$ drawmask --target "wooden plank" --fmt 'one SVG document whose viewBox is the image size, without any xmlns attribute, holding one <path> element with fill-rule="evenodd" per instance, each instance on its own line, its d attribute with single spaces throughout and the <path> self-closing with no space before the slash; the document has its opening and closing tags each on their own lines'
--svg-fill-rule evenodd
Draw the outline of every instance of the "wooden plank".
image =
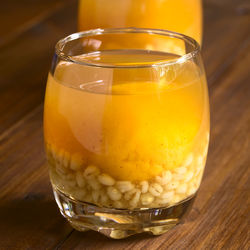
<svg viewBox="0 0 250 250">
<path fill-rule="evenodd" d="M 206 73 L 207 73 L 209 85 L 215 84 L 215 80 L 234 60 L 235 55 L 237 54 L 239 49 L 243 46 L 249 35 L 250 17 L 250 13 L 244 11 L 240 12 L 238 10 L 239 6 L 244 6 L 239 4 L 241 1 L 237 4 L 223 4 L 219 1 L 214 2 L 210 0 L 206 0 L 204 6 L 204 42 L 202 48 L 202 52 L 205 63 Z"/>
<path fill-rule="evenodd" d="M 206 4 L 209 3 L 207 4 L 212 4 L 216 6 L 219 6 L 225 8 L 233 8 L 237 7 L 236 8 L 244 6 L 245 9 L 248 9 L 250 6 L 249 1 L 247 0 L 219 0 L 221 1 L 213 0 L 204 0 L 202 1 Z"/>
<path fill-rule="evenodd" d="M 42 106 L 40 106 L 21 120 L 17 125 L 0 137 L 0 164 L 1 168 L 0 189 L 0 249 L 50 249 L 57 245 L 71 233 L 72 229 L 64 220 L 59 212 L 53 197 L 43 150 L 42 123 Z"/>
<path fill-rule="evenodd" d="M 42 23 L 37 25 L 9 43 L 5 47 L 1 49 L 0 57 L 0 61 L 5 63 L 0 65 L 0 133 L 12 125 L 22 117 L 33 109 L 43 101 L 47 75 L 51 64 L 55 43 L 64 36 L 75 31 L 76 27 L 76 20 L 75 15 L 77 6 L 75 1 L 72 2 L 52 17 Z"/>
<path fill-rule="evenodd" d="M 0 249 L 35 249 L 39 248 L 48 249 L 62 242 L 73 229 L 65 223 L 56 206 L 49 183 L 48 172 L 43 151 L 42 126 L 42 106 L 36 107 L 42 103 L 47 73 L 51 63 L 54 45 L 57 40 L 75 31 L 76 25 L 74 14 L 76 10 L 76 1 L 72 1 L 63 8 L 59 8 L 57 13 L 54 13 L 52 17 L 41 19 L 15 39 L 11 39 L 1 49 L 0 60 L 5 63 L 0 65 L 0 132 L 4 132 L 0 136 L 0 164 L 2 172 L 0 180 Z"/>
<path fill-rule="evenodd" d="M 1 19 L 0 26 L 0 47 L 14 39 L 24 32 L 30 29 L 36 25 L 49 17 L 69 3 L 69 0 L 39 0 L 35 1 L 29 0 L 21 0 L 23 1 L 15 0 L 5 1 L 1 2 L 0 15 Z"/>
</svg>

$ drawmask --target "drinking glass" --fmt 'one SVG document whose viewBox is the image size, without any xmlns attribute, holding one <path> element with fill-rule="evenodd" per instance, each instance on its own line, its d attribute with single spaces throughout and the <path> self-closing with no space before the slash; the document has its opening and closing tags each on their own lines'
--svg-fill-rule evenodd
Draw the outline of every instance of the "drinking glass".
<svg viewBox="0 0 250 250">
<path fill-rule="evenodd" d="M 106 1 L 100 0 L 79 0 L 78 17 L 78 27 L 79 31 L 100 28 L 117 28 L 134 27 L 145 28 L 166 29 L 185 34 L 192 37 L 201 44 L 202 36 L 202 0 L 144 0 L 124 0 L 120 1 L 116 0 L 110 0 Z"/>
<path fill-rule="evenodd" d="M 164 233 L 177 224 L 190 207 L 199 188 L 206 160 L 209 138 L 209 104 L 206 80 L 198 43 L 193 39 L 184 35 L 164 30 L 133 28 L 97 29 L 73 34 L 59 41 L 56 46 L 51 69 L 48 77 L 44 109 L 44 136 L 51 181 L 56 201 L 61 213 L 75 229 L 82 231 L 92 229 L 112 238 L 123 238 L 136 233 L 146 232 L 156 235 Z M 173 42 L 178 50 L 171 48 Z M 129 42 L 119 43 L 126 40 L 129 35 Z M 152 45 L 149 51 L 149 39 Z"/>
</svg>

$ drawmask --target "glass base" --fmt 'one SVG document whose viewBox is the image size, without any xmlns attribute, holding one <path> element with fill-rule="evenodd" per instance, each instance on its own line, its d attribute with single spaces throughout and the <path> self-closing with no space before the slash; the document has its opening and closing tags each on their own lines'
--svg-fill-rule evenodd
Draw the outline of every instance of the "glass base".
<svg viewBox="0 0 250 250">
<path fill-rule="evenodd" d="M 66 195 L 54 187 L 54 195 L 62 215 L 68 220 L 72 227 L 79 231 L 95 230 L 110 238 L 117 239 L 125 238 L 132 235 L 145 232 L 155 235 L 163 234 L 179 223 L 182 218 L 188 211 L 194 201 L 195 195 L 173 206 L 165 208 L 166 207 L 156 208 L 146 208 L 130 210 L 126 209 L 114 209 L 96 206 L 92 204 L 75 200 Z"/>
</svg>

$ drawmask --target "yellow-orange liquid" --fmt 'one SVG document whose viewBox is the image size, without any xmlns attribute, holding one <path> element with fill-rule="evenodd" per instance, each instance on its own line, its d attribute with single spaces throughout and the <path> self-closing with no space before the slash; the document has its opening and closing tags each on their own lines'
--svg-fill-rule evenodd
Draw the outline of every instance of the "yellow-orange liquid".
<svg viewBox="0 0 250 250">
<path fill-rule="evenodd" d="M 207 146 L 206 140 L 209 129 L 209 111 L 207 89 L 204 75 L 198 70 L 198 66 L 192 62 L 186 62 L 175 65 L 156 67 L 151 70 L 144 68 L 111 69 L 90 67 L 68 62 L 58 64 L 53 77 L 49 74 L 46 93 L 44 120 L 45 142 L 58 150 L 62 150 L 70 156 L 77 154 L 81 159 L 83 172 L 88 165 L 94 165 L 117 180 L 125 180 L 136 181 L 149 180 L 167 170 L 172 170 L 181 166 L 191 152 L 194 156 L 201 154 Z M 178 56 L 150 52 L 122 51 L 117 51 L 74 57 L 79 61 L 85 61 L 115 65 L 131 66 L 139 63 L 147 64 L 160 61 L 177 59 Z M 95 74 L 97 78 L 93 81 Z"/>
<path fill-rule="evenodd" d="M 201 0 L 144 0 L 122 0 L 124 1 L 112 0 L 107 1 L 99 0 L 79 0 L 79 30 L 85 30 L 99 28 L 109 28 L 132 27 L 148 28 L 165 29 L 181 33 L 192 37 L 200 43 L 202 39 L 202 5 Z"/>
</svg>

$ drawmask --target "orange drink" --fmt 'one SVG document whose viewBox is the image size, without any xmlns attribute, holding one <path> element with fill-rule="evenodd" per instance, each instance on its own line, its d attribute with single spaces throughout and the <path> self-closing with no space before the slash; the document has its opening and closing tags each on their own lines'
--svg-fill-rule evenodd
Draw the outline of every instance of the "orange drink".
<svg viewBox="0 0 250 250">
<path fill-rule="evenodd" d="M 208 128 L 208 108 L 205 78 L 196 74 L 197 70 L 193 63 L 184 63 L 177 68 L 169 66 L 165 69 L 168 73 L 157 79 L 148 79 L 148 70 L 139 70 L 134 74 L 140 74 L 141 80 L 132 80 L 130 69 L 124 70 L 124 72 L 113 72 L 113 81 L 108 78 L 89 83 L 85 68 L 81 65 L 63 62 L 57 66 L 53 77 L 49 75 L 47 87 L 47 92 L 45 106 L 45 140 L 52 148 L 55 154 L 62 154 L 62 158 L 67 162 L 74 161 L 74 157 L 82 162 L 83 166 L 79 165 L 79 169 L 88 165 L 98 166 L 99 170 L 118 181 L 149 181 L 160 175 L 165 171 L 173 171 L 184 164 L 185 160 L 189 158 L 191 153 L 197 150 L 197 144 L 204 141 L 204 151 Z M 133 51 L 116 51 L 73 58 L 79 62 L 87 60 L 94 62 L 124 65 L 132 65 L 139 62 L 156 63 L 163 59 L 168 60 L 179 58 L 174 55 Z M 200 157 L 202 148 L 196 153 L 195 158 Z M 64 82 L 72 86 L 65 86 Z"/>
<path fill-rule="evenodd" d="M 202 39 L 202 4 L 201 0 L 132 0 L 125 0 L 121 1 L 117 0 L 110 0 L 106 1 L 100 0 L 79 0 L 79 16 L 78 27 L 80 31 L 84 30 L 100 28 L 110 28 L 133 27 L 163 29 L 174 31 L 190 36 L 200 43 Z"/>
<path fill-rule="evenodd" d="M 174 226 L 184 213 L 198 190 L 206 161 L 209 137 L 209 106 L 206 80 L 199 52 L 199 46 L 193 39 L 164 31 L 132 29 L 112 29 L 99 34 L 100 30 L 75 34 L 61 41 L 57 46 L 57 55 L 48 78 L 44 110 L 44 132 L 46 149 L 50 168 L 50 177 L 58 204 L 61 211 L 74 227 L 80 230 L 102 228 L 104 217 L 107 222 L 104 227 L 117 227 L 107 235 L 113 238 L 122 238 L 134 233 L 146 231 L 156 234 L 165 232 L 169 227 L 169 219 Z M 165 42 L 178 41 L 180 54 L 170 53 L 166 50 L 159 51 L 142 49 L 142 42 L 133 47 L 123 47 L 119 42 L 122 32 L 135 37 L 135 44 L 141 37 L 154 36 L 153 42 L 161 37 L 160 48 Z M 88 215 L 80 212 L 82 208 L 87 210 L 91 207 L 96 212 L 87 223 Z M 149 229 L 141 225 L 144 223 L 141 210 L 148 219 L 147 223 L 156 225 Z M 155 220 L 151 221 L 152 213 L 159 209 L 163 212 Z M 156 220 L 166 220 L 163 228 Z M 133 229 L 139 223 L 141 228 Z M 125 230 L 123 223 L 127 224 Z M 132 217 L 131 210 L 135 213 Z"/>
</svg>

